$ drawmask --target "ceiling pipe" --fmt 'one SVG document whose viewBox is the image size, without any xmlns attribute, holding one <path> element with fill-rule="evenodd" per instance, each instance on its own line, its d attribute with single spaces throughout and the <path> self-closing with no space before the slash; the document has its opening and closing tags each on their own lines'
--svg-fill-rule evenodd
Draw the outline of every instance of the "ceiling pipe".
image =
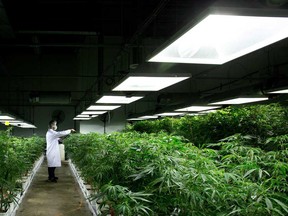
<svg viewBox="0 0 288 216">
<path fill-rule="evenodd" d="M 104 75 L 106 71 L 110 71 L 108 70 L 115 65 L 124 53 L 127 53 L 127 49 L 129 46 L 129 48 L 133 47 L 132 45 L 138 38 L 154 20 L 162 10 L 163 9 L 165 8 L 169 1 L 170 0 L 162 0 L 154 10 L 152 13 L 144 22 L 132 36 L 128 42 L 123 45 L 114 59 L 111 64 L 106 67 L 103 71 L 102 75 Z M 76 106 L 76 110 L 80 104 L 83 99 L 84 101 L 84 99 L 94 87 L 94 86 L 98 84 L 97 80 L 95 81 L 89 89 L 88 89 L 79 102 Z M 138 47 L 140 46 L 136 46 L 134 47 Z"/>
<path fill-rule="evenodd" d="M 38 47 L 67 47 L 84 48 L 98 48 L 100 47 L 113 48 L 121 46 L 120 44 L 40 44 L 42 43 L 37 44 L 29 43 L 25 44 L 21 44 L 17 43 L 19 44 L 0 44 L 0 47 L 29 47 L 33 48 Z M 131 46 L 132 48 L 132 45 Z"/>
<path fill-rule="evenodd" d="M 97 36 L 100 34 L 97 32 L 81 31 L 35 31 L 31 30 L 33 31 L 27 30 L 20 30 L 15 32 L 17 33 L 15 34 L 44 34 L 49 35 L 47 34 L 58 35 L 72 35 L 93 36 Z"/>
</svg>

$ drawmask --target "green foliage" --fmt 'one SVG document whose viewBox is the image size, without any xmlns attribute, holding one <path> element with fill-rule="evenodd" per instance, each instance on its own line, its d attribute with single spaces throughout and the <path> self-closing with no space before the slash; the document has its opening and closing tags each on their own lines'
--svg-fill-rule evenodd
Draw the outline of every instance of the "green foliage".
<svg viewBox="0 0 288 216">
<path fill-rule="evenodd" d="M 15 201 L 18 190 L 21 190 L 18 185 L 18 181 L 23 176 L 32 168 L 34 163 L 39 157 L 43 151 L 45 142 L 42 138 L 37 137 L 25 138 L 19 138 L 11 136 L 10 129 L 6 131 L 0 131 L 0 174 L 0 212 L 3 211 L 5 212 L 9 207 L 11 202 Z"/>
<path fill-rule="evenodd" d="M 277 146 L 281 146 L 280 151 L 264 151 L 254 142 L 262 141 L 252 136 L 243 136 L 239 134 L 234 135 L 201 149 L 179 136 L 173 136 L 163 132 L 155 134 L 140 133 L 134 132 L 103 134 L 91 133 L 86 135 L 76 134 L 66 138 L 66 149 L 73 161 L 80 170 L 84 179 L 92 185 L 97 192 L 90 198 L 98 200 L 103 208 L 102 214 L 129 215 L 213 215 L 286 215 L 288 207 L 287 188 L 287 152 L 283 152 L 285 147 L 275 142 L 283 139 L 275 137 L 274 141 Z"/>
<path fill-rule="evenodd" d="M 158 120 L 154 120 L 138 121 L 129 126 L 130 130 L 149 133 L 156 133 L 163 131 L 182 136 L 186 138 L 197 146 L 201 146 L 206 143 L 216 142 L 219 140 L 237 133 L 244 134 L 248 134 L 257 138 L 265 139 L 272 136 L 277 136 L 286 134 L 288 129 L 288 124 L 286 120 L 288 116 L 287 109 L 277 104 L 271 104 L 267 105 L 255 105 L 247 106 L 229 107 L 218 111 L 214 113 L 210 113 L 206 115 L 194 116 L 185 116 L 179 119 L 171 118 L 166 118 Z M 266 144 L 260 148 L 270 148 Z"/>
</svg>

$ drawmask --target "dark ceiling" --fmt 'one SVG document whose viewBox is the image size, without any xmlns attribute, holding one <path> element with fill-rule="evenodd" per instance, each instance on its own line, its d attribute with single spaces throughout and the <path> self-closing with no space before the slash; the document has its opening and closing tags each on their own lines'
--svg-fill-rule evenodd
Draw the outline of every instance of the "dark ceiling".
<svg viewBox="0 0 288 216">
<path fill-rule="evenodd" d="M 36 105 L 54 105 L 64 104 L 75 107 L 78 112 L 98 97 L 106 92 L 126 74 L 130 72 L 176 73 L 188 73 L 193 77 L 186 81 L 156 93 L 150 93 L 142 102 L 153 103 L 151 109 L 168 109 L 181 104 L 189 103 L 233 93 L 260 91 L 285 83 L 287 78 L 288 49 L 287 39 L 245 56 L 222 65 L 203 65 L 181 64 L 149 63 L 145 61 L 150 54 L 172 36 L 181 28 L 209 6 L 217 2 L 212 0 L 94 0 L 0 0 L 0 75 L 1 79 L 0 94 L 0 108 L 17 112 L 18 107 L 32 107 Z M 287 9 L 287 0 L 243 0 L 241 1 L 229 1 L 256 7 L 278 8 Z M 134 63 L 140 64 L 136 69 L 131 67 Z M 134 113 L 146 111 L 139 109 Z"/>
</svg>

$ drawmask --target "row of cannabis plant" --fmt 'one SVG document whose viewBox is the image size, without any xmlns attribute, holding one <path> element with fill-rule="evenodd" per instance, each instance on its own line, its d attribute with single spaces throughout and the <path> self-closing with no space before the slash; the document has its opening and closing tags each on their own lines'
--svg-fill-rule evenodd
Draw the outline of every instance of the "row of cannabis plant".
<svg viewBox="0 0 288 216">
<path fill-rule="evenodd" d="M 100 203 L 100 207 L 105 206 L 101 214 L 122 215 L 177 215 L 181 216 L 214 215 L 288 215 L 287 182 L 288 162 L 287 135 L 270 138 L 266 142 L 274 142 L 280 147 L 274 151 L 265 151 L 250 144 L 257 140 L 250 136 L 234 135 L 201 149 L 179 136 L 173 136 L 166 133 L 151 134 L 134 132 L 118 133 L 105 135 L 94 133 L 82 135 L 77 133 L 66 139 L 66 148 L 72 160 L 79 169 L 84 180 L 93 186 L 95 193 L 91 198 L 96 200 Z"/>
<path fill-rule="evenodd" d="M 164 131 L 168 133 L 183 136 L 196 145 L 199 146 L 206 143 L 214 142 L 237 133 L 254 136 L 265 141 L 267 137 L 282 135 L 286 134 L 288 130 L 288 124 L 287 120 L 288 116 L 288 109 L 280 104 L 270 104 L 266 105 L 256 105 L 227 107 L 216 112 L 203 115 L 193 116 L 188 115 L 181 118 L 163 118 L 155 120 L 137 121 L 127 127 L 127 131 L 135 131 L 149 133 L 157 133 L 161 131 Z M 266 144 L 265 147 L 269 147 Z M 259 144 L 264 144 L 260 142 Z"/>
<path fill-rule="evenodd" d="M 11 128 L 6 131 L 0 131 L 0 190 L 0 212 L 6 212 L 12 202 L 17 202 L 16 197 L 18 193 L 22 191 L 22 186 L 20 183 L 21 178 L 26 175 L 32 168 L 34 163 L 40 156 L 44 149 L 45 142 L 41 137 L 21 138 L 15 137 L 11 135 Z"/>
</svg>

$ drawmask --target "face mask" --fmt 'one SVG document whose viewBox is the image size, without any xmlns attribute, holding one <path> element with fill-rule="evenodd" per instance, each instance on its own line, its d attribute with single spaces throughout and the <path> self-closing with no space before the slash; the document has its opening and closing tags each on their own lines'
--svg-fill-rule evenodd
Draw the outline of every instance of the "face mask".
<svg viewBox="0 0 288 216">
<path fill-rule="evenodd" d="M 55 126 L 57 125 L 53 126 L 53 130 L 57 131 L 55 130 L 57 130 L 57 126 Z"/>
</svg>

